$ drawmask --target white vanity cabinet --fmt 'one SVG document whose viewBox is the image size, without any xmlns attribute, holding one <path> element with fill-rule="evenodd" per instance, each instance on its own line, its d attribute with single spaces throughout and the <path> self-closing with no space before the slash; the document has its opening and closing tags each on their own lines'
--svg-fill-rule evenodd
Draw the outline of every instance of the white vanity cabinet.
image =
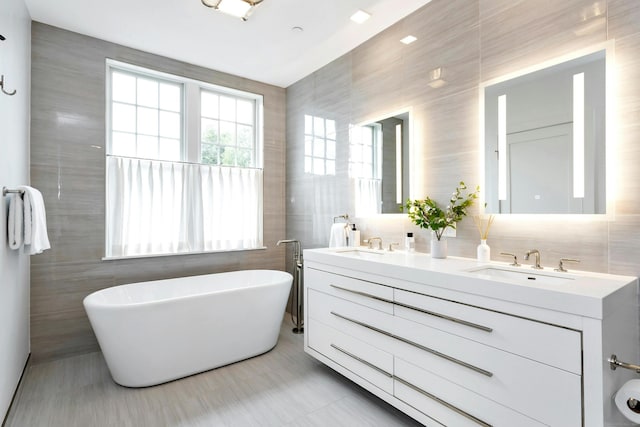
<svg viewBox="0 0 640 427">
<path fill-rule="evenodd" d="M 305 250 L 305 351 L 337 371 L 426 425 L 465 426 L 584 426 L 624 425 L 624 420 L 611 405 L 612 394 L 634 373 L 610 370 L 606 361 L 610 351 L 631 359 L 638 356 L 638 321 L 635 307 L 637 282 L 634 277 L 591 275 L 580 295 L 576 281 L 559 291 L 541 285 L 530 286 L 479 279 L 466 271 L 477 265 L 474 261 L 461 259 L 432 260 L 423 254 L 386 254 L 368 258 L 356 257 L 325 249 Z M 615 278 L 614 284 L 605 281 L 608 277 Z"/>
</svg>

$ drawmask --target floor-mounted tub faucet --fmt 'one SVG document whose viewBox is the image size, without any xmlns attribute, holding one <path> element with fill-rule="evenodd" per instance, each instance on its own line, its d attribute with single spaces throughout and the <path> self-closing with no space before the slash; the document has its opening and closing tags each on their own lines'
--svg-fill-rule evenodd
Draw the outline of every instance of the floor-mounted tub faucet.
<svg viewBox="0 0 640 427">
<path fill-rule="evenodd" d="M 276 245 L 278 246 L 283 243 L 288 244 L 290 243 L 294 245 L 293 252 L 294 276 L 290 308 L 291 318 L 295 326 L 292 331 L 296 334 L 300 334 L 304 332 L 303 309 L 303 297 L 302 293 L 303 281 L 303 260 L 300 241 L 293 239 L 286 239 L 282 240 L 279 240 Z M 294 303 L 295 305 L 295 319 L 294 316 Z"/>
</svg>

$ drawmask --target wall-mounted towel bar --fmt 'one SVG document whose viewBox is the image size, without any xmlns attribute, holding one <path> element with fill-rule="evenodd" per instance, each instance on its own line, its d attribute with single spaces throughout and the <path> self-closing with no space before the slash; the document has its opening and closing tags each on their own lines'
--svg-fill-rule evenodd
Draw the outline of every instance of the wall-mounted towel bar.
<svg viewBox="0 0 640 427">
<path fill-rule="evenodd" d="M 349 216 L 348 214 L 345 214 L 341 215 L 333 217 L 333 221 L 335 224 L 338 219 L 342 219 L 346 222 L 348 223 Z"/>
<path fill-rule="evenodd" d="M 617 356 L 613 353 L 608 360 L 611 370 L 616 370 L 617 367 L 619 367 L 636 371 L 636 373 L 640 373 L 640 365 L 636 365 L 623 362 L 618 360 Z"/>
<path fill-rule="evenodd" d="M 17 194 L 23 194 L 24 192 L 23 190 L 17 189 L 10 189 L 6 187 L 3 187 L 2 191 L 2 195 L 5 196 L 8 194 L 14 193 Z"/>
</svg>

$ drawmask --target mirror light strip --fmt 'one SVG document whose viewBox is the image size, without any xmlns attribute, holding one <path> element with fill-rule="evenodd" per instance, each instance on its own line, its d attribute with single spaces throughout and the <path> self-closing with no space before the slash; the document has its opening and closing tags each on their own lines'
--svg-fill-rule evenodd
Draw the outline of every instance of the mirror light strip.
<svg viewBox="0 0 640 427">
<path fill-rule="evenodd" d="M 507 179 L 506 175 L 507 169 L 507 154 L 506 117 L 506 94 L 498 96 L 498 200 L 506 200 L 507 196 Z"/>
<path fill-rule="evenodd" d="M 402 181 L 403 177 L 402 170 L 402 125 L 397 124 L 395 128 L 396 150 L 396 203 L 401 205 L 403 201 L 402 192 Z"/>
<path fill-rule="evenodd" d="M 585 132 L 584 109 L 584 73 L 580 73 L 573 76 L 573 198 L 584 198 L 585 186 L 584 178 L 585 174 Z"/>
</svg>

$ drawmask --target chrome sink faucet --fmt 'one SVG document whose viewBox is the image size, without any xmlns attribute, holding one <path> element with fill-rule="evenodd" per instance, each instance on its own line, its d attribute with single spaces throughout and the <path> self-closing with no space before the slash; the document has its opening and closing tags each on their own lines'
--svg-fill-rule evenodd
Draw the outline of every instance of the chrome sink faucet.
<svg viewBox="0 0 640 427">
<path fill-rule="evenodd" d="M 528 251 L 527 251 L 525 255 L 524 260 L 529 260 L 531 254 L 535 254 L 535 264 L 532 265 L 532 268 L 541 270 L 543 268 L 540 263 L 540 252 L 536 249 L 532 249 Z"/>
<path fill-rule="evenodd" d="M 368 247 L 369 249 L 373 249 L 373 243 L 374 241 L 378 241 L 378 249 L 381 250 L 383 249 L 383 246 L 381 237 L 372 237 L 368 239 Z"/>
</svg>

